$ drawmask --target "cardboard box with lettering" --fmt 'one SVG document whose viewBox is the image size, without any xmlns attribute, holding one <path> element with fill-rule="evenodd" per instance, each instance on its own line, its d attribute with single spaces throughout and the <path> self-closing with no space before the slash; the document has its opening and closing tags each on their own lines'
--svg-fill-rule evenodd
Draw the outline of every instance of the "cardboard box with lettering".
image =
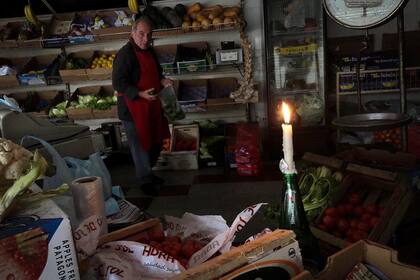
<svg viewBox="0 0 420 280">
<path fill-rule="evenodd" d="M 45 200 L 41 203 L 32 205 L 26 209 L 17 212 L 4 221 L 0 228 L 0 279 L 39 279 L 43 280 L 58 279 L 62 279 L 75 280 L 80 279 L 75 249 L 70 222 L 65 213 L 51 200 Z"/>
<path fill-rule="evenodd" d="M 367 240 L 363 240 L 343 249 L 335 254 L 329 257 L 325 269 L 318 274 L 316 278 L 320 280 L 340 279 L 344 279 L 356 264 L 362 263 L 371 265 L 387 276 L 387 279 L 401 280 L 410 279 L 420 279 L 420 268 L 403 264 L 397 260 L 397 252 L 388 247 Z"/>
</svg>

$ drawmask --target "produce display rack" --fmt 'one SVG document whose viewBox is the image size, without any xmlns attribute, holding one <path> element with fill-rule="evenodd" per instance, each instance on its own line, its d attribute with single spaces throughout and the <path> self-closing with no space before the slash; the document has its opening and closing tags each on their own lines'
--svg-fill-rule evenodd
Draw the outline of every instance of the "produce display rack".
<svg viewBox="0 0 420 280">
<path fill-rule="evenodd" d="M 180 28 L 160 29 L 154 31 L 154 39 L 153 43 L 155 46 L 193 42 L 208 40 L 211 42 L 221 41 L 230 39 L 236 42 L 244 40 L 239 35 L 242 26 L 238 22 L 234 23 L 220 24 L 216 26 L 212 25 L 205 28 L 199 27 L 184 29 Z M 101 34 L 91 34 L 88 36 L 73 36 L 71 40 L 63 40 L 64 45 L 59 44 L 51 48 L 46 48 L 39 43 L 36 48 L 31 48 L 31 55 L 39 55 L 69 53 L 92 50 L 105 51 L 115 51 L 119 49 L 126 43 L 130 33 L 127 28 L 111 28 L 112 32 Z M 6 94 L 15 94 L 31 92 L 56 91 L 64 92 L 66 97 L 69 97 L 77 88 L 82 87 L 101 85 L 111 85 L 112 81 L 108 78 L 103 79 L 83 79 L 79 80 L 75 79 L 53 85 L 11 85 L 0 89 L 0 96 Z M 211 64 L 206 66 L 206 70 L 198 72 L 185 72 L 181 73 L 175 72 L 166 76 L 174 80 L 184 80 L 229 78 L 244 79 L 244 64 L 221 65 Z M 248 102 L 257 102 L 258 99 L 248 100 L 237 100 L 231 99 L 229 102 L 225 100 L 216 103 L 203 105 L 203 115 L 210 116 L 212 111 L 216 115 L 220 115 L 220 108 L 224 106 L 226 110 L 233 109 L 232 115 L 234 119 L 238 117 L 237 107 L 243 108 L 235 105 L 246 104 L 245 109 L 240 117 L 244 116 L 248 117 Z M 27 57 L 29 48 L 24 46 L 28 44 L 2 44 L 7 42 L 0 42 L 0 57 Z M 237 5 L 242 2 L 238 0 L 233 0 L 223 3 L 213 0 L 205 0 L 200 2 L 204 5 L 212 5 L 216 4 L 229 5 Z M 181 1 L 176 1 L 175 0 L 154 2 L 153 5 L 161 8 L 165 6 L 173 6 Z M 9 21 L 23 21 L 23 18 L 9 18 L 1 21 L 5 24 Z M 51 19 L 51 15 L 39 15 L 40 20 Z M 202 112 L 194 112 L 187 115 L 195 115 L 194 120 Z M 186 0 L 181 2 L 186 5 L 194 3 Z M 49 39 L 42 38 L 37 39 L 40 43 Z M 98 11 L 86 11 L 91 13 L 95 13 Z M 117 9 L 108 9 L 109 12 Z M 212 48 L 216 48 L 213 43 Z"/>
</svg>

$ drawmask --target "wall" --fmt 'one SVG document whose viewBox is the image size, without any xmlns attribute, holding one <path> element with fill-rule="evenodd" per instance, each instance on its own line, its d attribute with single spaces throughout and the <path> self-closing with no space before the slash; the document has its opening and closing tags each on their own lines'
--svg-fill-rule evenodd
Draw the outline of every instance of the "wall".
<svg viewBox="0 0 420 280">
<path fill-rule="evenodd" d="M 409 0 L 404 10 L 404 22 L 406 31 L 419 30 L 420 14 L 420 1 L 416 0 Z M 336 37 L 342 37 L 364 35 L 366 31 L 362 30 L 355 30 L 343 27 L 339 25 L 327 16 L 327 35 L 329 38 Z M 369 30 L 369 34 L 374 34 L 374 44 L 375 50 L 380 50 L 382 47 L 382 34 L 387 33 L 397 33 L 397 20 L 395 17 L 394 19 L 385 24 L 375 28 Z"/>
</svg>

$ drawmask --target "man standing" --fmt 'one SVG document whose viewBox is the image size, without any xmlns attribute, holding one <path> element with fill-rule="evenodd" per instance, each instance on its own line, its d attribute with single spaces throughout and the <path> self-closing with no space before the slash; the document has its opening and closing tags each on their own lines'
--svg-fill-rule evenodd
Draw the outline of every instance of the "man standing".
<svg viewBox="0 0 420 280">
<path fill-rule="evenodd" d="M 146 17 L 141 17 L 133 23 L 129 42 L 121 48 L 117 54 L 113 64 L 112 83 L 114 88 L 118 93 L 118 115 L 125 129 L 131 154 L 134 162 L 136 172 L 136 176 L 139 182 L 141 190 L 146 194 L 151 195 L 158 195 L 159 191 L 159 187 L 164 181 L 153 174 L 151 169 L 157 161 L 162 147 L 163 140 L 170 137 L 168 123 L 163 114 L 160 102 L 155 95 L 164 87 L 172 85 L 172 81 L 162 76 L 162 70 L 150 45 L 152 32 L 152 22 Z"/>
</svg>

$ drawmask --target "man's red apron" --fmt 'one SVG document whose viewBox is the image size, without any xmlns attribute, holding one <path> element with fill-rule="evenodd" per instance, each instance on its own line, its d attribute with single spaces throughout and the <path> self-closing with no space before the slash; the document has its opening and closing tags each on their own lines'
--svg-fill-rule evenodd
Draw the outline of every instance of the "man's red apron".
<svg viewBox="0 0 420 280">
<path fill-rule="evenodd" d="M 157 99 L 152 102 L 140 97 L 134 100 L 130 100 L 127 96 L 119 93 L 119 95 L 123 95 L 127 106 L 130 112 L 136 127 L 137 133 L 141 146 L 148 152 L 152 146 L 161 147 L 163 139 L 170 138 L 168 123 L 162 112 L 160 101 Z M 140 78 L 137 84 L 139 91 L 143 91 L 154 87 L 154 93 L 157 94 L 162 88 L 156 62 L 154 57 L 150 51 L 135 51 L 138 60 L 140 65 Z"/>
</svg>

